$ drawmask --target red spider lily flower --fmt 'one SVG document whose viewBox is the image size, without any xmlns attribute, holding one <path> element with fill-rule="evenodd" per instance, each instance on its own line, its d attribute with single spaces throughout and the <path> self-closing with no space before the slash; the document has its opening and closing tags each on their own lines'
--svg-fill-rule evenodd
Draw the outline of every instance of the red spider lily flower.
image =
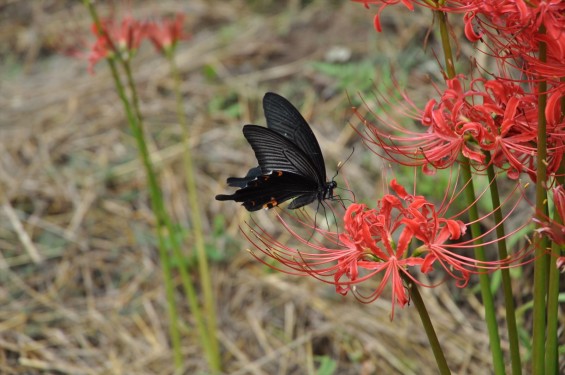
<svg viewBox="0 0 565 375">
<path fill-rule="evenodd" d="M 543 76 L 547 79 L 556 79 L 565 76 L 565 3 L 561 0 L 451 0 L 439 2 L 410 0 L 351 0 L 363 4 L 368 9 L 370 4 L 380 5 L 379 9 L 374 18 L 374 26 L 378 33 L 382 31 L 380 16 L 385 7 L 401 3 L 411 11 L 417 5 L 448 13 L 463 13 L 463 19 L 465 24 L 464 33 L 471 42 L 481 41 L 484 35 L 488 36 L 490 52 L 502 62 L 511 62 L 513 66 L 518 67 L 514 60 L 525 62 L 525 66 L 521 68 L 528 77 Z M 547 44 L 546 61 L 541 61 L 538 55 L 541 42 Z"/>
<path fill-rule="evenodd" d="M 472 104 L 467 108 L 468 116 L 480 124 L 484 131 L 481 138 L 476 139 L 481 150 L 490 152 L 493 163 L 499 168 L 506 171 L 509 178 L 518 179 L 521 172 L 526 172 L 535 180 L 535 157 L 537 150 L 537 96 L 526 92 L 516 83 L 503 79 L 495 79 L 491 80 L 477 79 L 471 83 L 474 92 L 470 98 Z"/>
<path fill-rule="evenodd" d="M 188 35 L 183 33 L 183 25 L 185 17 L 184 14 L 178 13 L 174 19 L 165 19 L 158 22 L 152 22 L 148 24 L 148 37 L 159 52 L 165 53 L 169 53 L 173 51 L 178 41 L 188 39 Z"/>
<path fill-rule="evenodd" d="M 88 58 L 89 62 L 89 71 L 93 72 L 94 65 L 100 60 L 106 58 L 112 58 L 116 53 L 120 53 L 125 60 L 128 60 L 131 56 L 138 48 L 141 42 L 146 35 L 146 28 L 144 24 L 130 17 L 125 17 L 120 24 L 116 24 L 112 19 L 106 20 L 101 23 L 101 30 L 98 29 L 96 25 L 92 25 L 92 33 L 98 38 L 92 48 Z"/>
<path fill-rule="evenodd" d="M 409 128 L 402 125 L 387 113 L 369 112 L 378 120 L 373 123 L 356 108 L 354 110 L 364 125 L 365 131 L 358 131 L 365 142 L 376 153 L 389 161 L 411 166 L 421 166 L 428 175 L 436 170 L 451 167 L 457 160 L 461 154 L 473 161 L 476 168 L 482 170 L 485 166 L 485 152 L 490 152 L 492 162 L 498 167 L 507 171 L 509 177 L 515 179 L 523 172 L 534 173 L 535 142 L 537 138 L 537 99 L 535 95 L 528 94 L 517 84 L 510 81 L 476 79 L 470 82 L 471 90 L 463 87 L 464 76 L 460 76 L 446 81 L 447 87 L 438 102 L 434 99 L 429 101 L 423 110 L 418 109 L 405 93 L 401 94 L 405 103 L 386 103 L 399 109 L 400 116 L 413 119 L 423 127 L 419 132 L 416 126 Z M 562 149 L 554 147 L 556 153 Z M 555 133 L 556 138 L 563 137 Z"/>
<path fill-rule="evenodd" d="M 523 60 L 526 64 L 523 70 L 528 76 L 541 75 L 551 79 L 565 75 L 565 3 L 560 0 L 489 0 L 487 1 L 454 1 L 448 2 L 457 9 L 467 11 L 464 18 L 465 24 L 465 33 L 469 40 L 476 41 L 486 34 L 492 43 L 492 52 L 502 61 L 509 61 L 513 59 Z M 538 53 L 541 41 L 547 44 L 546 62 L 539 60 Z M 441 9 L 445 11 L 450 9 Z"/>
<path fill-rule="evenodd" d="M 565 117 L 561 109 L 563 99 L 565 96 L 565 84 L 556 85 L 556 86 L 548 92 L 547 101 L 545 109 L 547 142 L 547 148 L 548 154 L 546 159 L 547 163 L 547 169 L 548 173 L 556 175 L 563 159 L 563 155 L 565 151 L 565 132 L 563 131 L 565 123 Z"/>
<path fill-rule="evenodd" d="M 440 215 L 446 211 L 445 205 L 438 209 L 423 197 L 410 194 L 393 180 L 389 186 L 394 194 L 387 194 L 378 201 L 377 208 L 371 210 L 364 204 L 350 204 L 344 216 L 342 233 L 330 232 L 309 226 L 308 230 L 314 230 L 323 236 L 325 243 L 303 239 L 287 222 L 279 218 L 284 227 L 306 249 L 300 250 L 282 243 L 261 229 L 251 231 L 254 237 L 246 236 L 257 250 L 279 262 L 283 267 L 275 266 L 253 253 L 255 257 L 265 264 L 280 271 L 297 275 L 308 275 L 335 286 L 337 292 L 343 295 L 352 292 L 357 299 L 365 303 L 372 302 L 381 296 L 388 285 L 392 291 L 392 319 L 395 305 L 404 306 L 409 302 L 405 281 L 428 287 L 434 286 L 423 284 L 411 275 L 410 268 L 426 273 L 432 272 L 434 263 L 446 270 L 447 274 L 455 278 L 459 287 L 465 286 L 471 274 L 506 267 L 518 258 L 482 263 L 458 253 L 457 248 L 472 248 L 471 240 L 452 244 L 447 241 L 460 241 L 467 227 L 461 220 L 445 218 Z M 376 286 L 367 286 L 376 280 Z"/>
</svg>

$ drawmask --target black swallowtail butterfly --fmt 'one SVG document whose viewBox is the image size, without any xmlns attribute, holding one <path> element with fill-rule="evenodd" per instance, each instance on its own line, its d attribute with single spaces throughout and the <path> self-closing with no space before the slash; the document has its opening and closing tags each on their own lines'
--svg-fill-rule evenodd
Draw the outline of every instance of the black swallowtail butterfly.
<svg viewBox="0 0 565 375">
<path fill-rule="evenodd" d="M 325 200 L 334 198 L 333 191 L 337 186 L 335 181 L 327 181 L 324 159 L 319 145 L 309 125 L 300 113 L 288 100 L 277 94 L 269 92 L 263 97 L 263 108 L 267 123 L 267 128 L 255 125 L 244 125 L 243 134 L 253 149 L 259 165 L 249 170 L 246 176 L 241 178 L 231 177 L 227 179 L 228 186 L 240 188 L 232 195 L 217 195 L 216 199 L 220 201 L 233 200 L 237 202 L 243 202 L 243 206 L 249 211 L 256 211 L 262 208 L 270 209 L 289 199 L 295 198 L 289 205 L 289 209 L 299 208 L 317 200 L 321 203 Z"/>
</svg>

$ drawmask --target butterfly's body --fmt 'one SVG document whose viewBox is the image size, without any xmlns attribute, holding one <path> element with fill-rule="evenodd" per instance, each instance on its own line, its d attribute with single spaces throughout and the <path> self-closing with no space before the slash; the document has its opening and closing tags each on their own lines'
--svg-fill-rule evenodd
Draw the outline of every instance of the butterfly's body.
<svg viewBox="0 0 565 375">
<path fill-rule="evenodd" d="M 287 208 L 296 209 L 317 200 L 321 202 L 333 198 L 333 190 L 337 185 L 335 181 L 327 181 L 326 177 L 325 164 L 320 147 L 312 131 L 307 123 L 297 110 L 285 98 L 273 93 L 267 93 L 262 101 L 267 121 L 267 128 L 255 125 L 245 125 L 243 129 L 244 135 L 253 149 L 259 165 L 249 170 L 246 176 L 242 178 L 234 177 L 227 178 L 228 185 L 241 188 L 232 195 L 217 195 L 216 200 L 233 200 L 239 202 L 243 202 L 243 206 L 249 211 L 255 211 L 264 208 L 269 209 L 283 202 L 295 198 Z"/>
</svg>

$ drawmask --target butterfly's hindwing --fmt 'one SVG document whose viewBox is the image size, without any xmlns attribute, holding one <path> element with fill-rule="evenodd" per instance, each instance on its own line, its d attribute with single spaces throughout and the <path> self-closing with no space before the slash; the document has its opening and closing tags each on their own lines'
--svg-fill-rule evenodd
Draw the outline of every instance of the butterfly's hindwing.
<svg viewBox="0 0 565 375">
<path fill-rule="evenodd" d="M 248 182 L 246 186 L 238 190 L 234 194 L 228 195 L 220 195 L 216 196 L 216 200 L 233 200 L 237 202 L 243 202 L 244 207 L 249 211 L 256 211 L 265 208 L 271 208 L 293 198 L 297 198 L 291 204 L 294 208 L 298 208 L 310 203 L 316 199 L 317 184 L 313 181 L 296 174 L 284 171 L 274 171 L 268 174 L 260 176 Z M 293 203 L 300 199 L 301 205 Z"/>
<path fill-rule="evenodd" d="M 229 186 L 242 188 L 246 186 L 248 182 L 249 182 L 262 175 L 262 172 L 261 167 L 257 166 L 258 167 L 251 168 L 248 172 L 246 176 L 242 178 L 234 177 L 230 177 L 227 179 L 227 183 Z"/>
</svg>

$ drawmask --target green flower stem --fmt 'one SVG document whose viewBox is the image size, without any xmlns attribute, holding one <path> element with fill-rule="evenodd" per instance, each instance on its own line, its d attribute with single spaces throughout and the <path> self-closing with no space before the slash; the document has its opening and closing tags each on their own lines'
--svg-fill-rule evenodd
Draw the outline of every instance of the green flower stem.
<svg viewBox="0 0 565 375">
<path fill-rule="evenodd" d="M 522 374 L 522 367 L 520 353 L 519 338 L 517 329 L 514 298 L 511 283 L 510 273 L 508 268 L 504 268 L 499 271 L 501 271 L 503 290 L 505 302 L 505 307 L 506 319 L 510 348 L 512 375 L 518 375 Z M 504 226 L 502 225 L 503 219 L 500 202 L 500 196 L 494 167 L 491 161 L 490 153 L 485 152 L 487 166 L 487 174 L 490 185 L 491 199 L 494 210 L 494 217 L 496 228 L 496 232 L 498 240 L 499 259 L 503 260 L 507 259 L 508 255 L 506 243 Z"/>
<path fill-rule="evenodd" d="M 433 327 L 431 320 L 419 291 L 417 285 L 410 280 L 406 275 L 403 275 L 404 280 L 410 285 L 410 296 L 419 314 L 431 347 L 438 366 L 439 373 L 442 375 L 449 375 L 451 372 L 448 366 L 443 352 L 437 336 Z"/>
<path fill-rule="evenodd" d="M 548 262 L 546 250 L 549 242 L 543 237 L 538 235 L 534 237 L 535 256 L 534 267 L 534 292 L 532 358 L 532 373 L 539 375 L 545 374 L 545 365 L 544 365 L 546 350 L 545 345 L 546 323 L 546 307 L 547 285 Z M 539 81 L 537 90 L 538 94 L 538 138 L 536 181 L 536 212 L 541 213 L 547 213 L 546 203 L 547 199 L 547 172 L 546 168 L 547 150 L 546 127 L 545 111 L 547 99 L 547 85 L 545 81 Z M 540 41 L 539 54 L 540 61 L 545 61 L 546 57 L 546 44 Z M 543 25 L 539 32 L 544 33 Z"/>
<path fill-rule="evenodd" d="M 453 60 L 453 54 L 451 46 L 449 39 L 449 32 L 447 22 L 447 16 L 445 12 L 439 11 L 435 11 L 435 15 L 436 15 L 439 21 L 440 32 L 444 54 L 444 59 L 448 78 L 452 79 L 455 77 L 456 73 Z"/>
<path fill-rule="evenodd" d="M 546 344 L 547 348 L 546 355 L 546 374 L 557 374 L 558 360 L 558 338 L 557 334 L 558 330 L 559 288 L 559 282 L 560 274 L 555 262 L 556 259 L 563 254 L 561 246 L 552 242 L 551 258 L 550 256 L 551 263 L 549 267 L 549 280 L 547 306 L 547 330 L 548 334 Z M 557 183 L 562 186 L 565 182 L 565 159 L 561 164 L 556 176 Z M 560 217 L 556 209 L 552 220 L 562 224 L 565 218 Z M 561 111 L 565 114 L 565 97 L 561 98 Z M 561 82 L 565 83 L 565 78 L 561 78 Z"/>
<path fill-rule="evenodd" d="M 184 111 L 180 86 L 181 84 L 181 79 L 179 71 L 175 61 L 173 51 L 168 49 L 166 56 L 170 64 L 171 70 L 173 77 L 178 119 L 182 129 L 184 146 L 183 159 L 184 165 L 186 169 L 186 181 L 193 225 L 193 234 L 195 242 L 198 260 L 199 270 L 203 293 L 205 314 L 207 318 L 206 323 L 208 339 L 206 351 L 208 354 L 208 360 L 211 368 L 218 372 L 221 371 L 221 361 L 217 336 L 217 317 L 215 305 L 215 301 L 203 235 L 200 206 L 198 202 L 197 187 L 192 156 L 190 149 L 190 135 L 189 128 Z"/>
<path fill-rule="evenodd" d="M 491 291 L 489 278 L 487 273 L 483 272 L 478 274 L 483 305 L 485 310 L 485 318 L 487 325 L 489 336 L 489 342 L 493 359 L 494 373 L 498 375 L 505 374 L 504 359 L 500 343 L 500 339 L 496 317 L 496 310 L 494 304 L 494 299 Z M 480 225 L 478 221 L 478 211 L 476 201 L 474 188 L 469 160 L 462 156 L 460 158 L 461 172 L 465 189 L 465 196 L 469 207 L 468 211 L 472 237 L 475 245 L 474 252 L 475 257 L 479 266 L 486 260 L 484 249 L 482 245 L 482 241 L 479 239 L 482 235 Z"/>
<path fill-rule="evenodd" d="M 557 269 L 555 261 L 561 254 L 562 247 L 556 243 L 552 243 L 549 270 L 548 298 L 547 301 L 547 333 L 545 367 L 546 374 L 558 374 L 558 326 L 559 322 L 558 317 L 559 313 L 559 303 L 558 299 L 559 295 L 559 282 L 560 274 L 558 269 Z M 553 220 L 561 224 L 563 221 L 556 212 L 553 219 Z"/>
<path fill-rule="evenodd" d="M 494 369 L 494 373 L 497 375 L 505 374 L 504 360 L 501 347 L 493 296 L 490 287 L 489 276 L 485 273 L 479 273 L 479 282 L 485 310 L 485 317 L 489 334 L 489 339 Z M 465 194 L 467 202 L 469 206 L 468 210 L 472 236 L 475 244 L 475 257 L 479 262 L 484 262 L 486 259 L 482 242 L 480 239 L 482 233 L 478 221 L 478 213 L 472 176 L 469 160 L 461 155 L 460 159 L 461 171 L 465 188 Z M 453 55 L 450 43 L 447 21 L 447 15 L 441 11 L 434 11 L 438 19 L 447 74 L 448 78 L 454 78 L 456 74 L 453 59 Z"/>
</svg>

